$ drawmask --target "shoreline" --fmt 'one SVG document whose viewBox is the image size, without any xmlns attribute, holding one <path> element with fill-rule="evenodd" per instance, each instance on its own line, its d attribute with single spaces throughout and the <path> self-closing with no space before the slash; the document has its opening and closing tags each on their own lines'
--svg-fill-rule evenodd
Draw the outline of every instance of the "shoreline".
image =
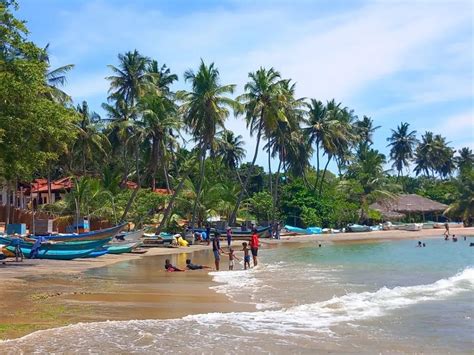
<svg viewBox="0 0 474 355">
<path fill-rule="evenodd" d="M 179 267 L 183 267 L 186 258 L 192 253 L 193 262 L 213 266 L 213 258 L 210 245 L 195 245 L 185 248 L 150 248 L 146 254 L 107 255 L 96 259 L 81 259 L 69 261 L 45 260 L 26 260 L 22 263 L 8 261 L 6 265 L 0 265 L 0 277 L 2 284 L 0 291 L 0 339 L 14 339 L 38 330 L 63 326 L 80 322 L 89 322 L 113 320 L 150 319 L 165 319 L 180 318 L 186 315 L 215 312 L 239 312 L 256 310 L 255 305 L 236 302 L 210 288 L 217 285 L 207 270 L 168 273 L 163 270 L 164 259 L 169 258 Z M 362 243 L 395 240 L 441 238 L 444 230 L 438 229 L 428 229 L 417 232 L 401 231 L 379 231 L 363 233 L 351 233 L 290 236 L 278 240 L 270 239 L 260 239 L 263 249 L 302 243 Z M 474 228 L 461 228 L 452 231 L 460 236 L 474 236 Z M 221 270 L 227 270 L 227 258 L 224 256 Z M 240 246 L 243 241 L 235 240 L 232 245 Z"/>
</svg>

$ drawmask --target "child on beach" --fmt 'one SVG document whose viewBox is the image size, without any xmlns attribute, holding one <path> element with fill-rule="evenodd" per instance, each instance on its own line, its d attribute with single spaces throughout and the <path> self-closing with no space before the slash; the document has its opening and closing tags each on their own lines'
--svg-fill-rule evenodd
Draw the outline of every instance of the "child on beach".
<svg viewBox="0 0 474 355">
<path fill-rule="evenodd" d="M 234 259 L 239 260 L 241 260 L 236 256 L 235 255 L 234 250 L 231 248 L 230 248 L 228 253 L 227 253 L 229 257 L 229 270 L 233 270 L 234 264 Z"/>
<path fill-rule="evenodd" d="M 166 270 L 170 272 L 176 271 L 180 271 L 181 272 L 185 270 L 180 269 L 175 266 L 172 265 L 169 259 L 166 259 L 165 262 L 165 270 Z"/>
<path fill-rule="evenodd" d="M 247 267 L 250 268 L 250 258 L 248 244 L 245 242 L 242 243 L 243 248 L 242 250 L 244 253 L 244 269 L 247 270 Z"/>
<path fill-rule="evenodd" d="M 206 269 L 210 269 L 211 267 L 203 265 L 195 264 L 192 263 L 190 258 L 186 260 L 186 265 L 187 269 L 192 270 Z"/>
</svg>

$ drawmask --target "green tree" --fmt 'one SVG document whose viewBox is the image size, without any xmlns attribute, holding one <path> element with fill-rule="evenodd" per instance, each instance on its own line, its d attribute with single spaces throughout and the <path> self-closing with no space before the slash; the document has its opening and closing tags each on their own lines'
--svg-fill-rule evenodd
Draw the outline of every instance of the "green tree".
<svg viewBox="0 0 474 355">
<path fill-rule="evenodd" d="M 211 149 L 216 134 L 217 128 L 224 128 L 224 123 L 229 114 L 229 108 L 237 108 L 236 102 L 225 95 L 234 93 L 235 85 L 221 85 L 219 72 L 213 63 L 206 65 L 202 59 L 197 72 L 189 70 L 184 73 L 185 81 L 190 81 L 192 87 L 191 91 L 184 91 L 180 93 L 183 104 L 181 108 L 184 116 L 184 121 L 189 131 L 193 136 L 200 151 L 200 170 L 199 183 L 193 208 L 193 212 L 191 220 L 191 227 L 194 226 L 196 211 L 201 195 L 201 189 L 204 178 L 205 170 L 205 160 L 207 151 Z"/>
<path fill-rule="evenodd" d="M 242 200 L 252 174 L 258 154 L 261 140 L 263 133 L 266 137 L 270 137 L 272 133 L 276 128 L 278 121 L 284 118 L 282 100 L 282 82 L 280 73 L 273 68 L 268 69 L 261 68 L 255 72 L 252 72 L 248 74 L 250 80 L 244 87 L 245 93 L 238 97 L 237 99 L 242 105 L 238 113 L 243 113 L 248 127 L 252 136 L 256 134 L 257 141 L 254 155 L 236 204 L 230 218 L 229 223 L 234 223 Z"/>
<path fill-rule="evenodd" d="M 393 166 L 397 171 L 399 176 L 403 176 L 403 169 L 409 166 L 409 162 L 413 159 L 415 145 L 417 144 L 416 131 L 409 131 L 409 124 L 403 121 L 397 128 L 397 130 L 391 130 L 392 132 L 391 136 L 386 140 L 390 143 L 386 146 L 391 148 L 390 151 L 390 157 L 393 162 Z"/>
</svg>

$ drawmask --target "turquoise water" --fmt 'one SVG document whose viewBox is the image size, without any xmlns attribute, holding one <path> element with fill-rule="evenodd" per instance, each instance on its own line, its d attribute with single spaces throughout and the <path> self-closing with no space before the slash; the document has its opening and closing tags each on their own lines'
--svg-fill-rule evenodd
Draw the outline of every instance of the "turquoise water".
<svg viewBox="0 0 474 355">
<path fill-rule="evenodd" d="M 260 265 L 252 270 L 223 271 L 210 273 L 216 282 L 214 290 L 225 294 L 235 302 L 254 303 L 257 310 L 252 312 L 197 314 L 174 320 L 152 320 L 90 323 L 37 332 L 18 340 L 0 343 L 0 352 L 15 353 L 19 351 L 59 352 L 154 353 L 238 353 L 261 352 L 286 354 L 327 352 L 344 353 L 471 353 L 474 346 L 474 247 L 468 247 L 472 239 L 446 242 L 440 238 L 423 240 L 427 246 L 417 249 L 415 240 L 356 244 L 323 244 L 320 249 L 317 242 L 261 250 Z M 129 267 L 139 267 L 137 262 Z"/>
</svg>

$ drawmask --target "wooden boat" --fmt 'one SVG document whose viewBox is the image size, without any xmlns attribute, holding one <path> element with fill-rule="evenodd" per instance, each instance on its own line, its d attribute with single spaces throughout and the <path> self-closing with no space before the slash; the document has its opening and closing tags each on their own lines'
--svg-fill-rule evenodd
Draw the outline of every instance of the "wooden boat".
<svg viewBox="0 0 474 355">
<path fill-rule="evenodd" d="M 47 240 L 41 243 L 40 250 L 76 250 L 93 249 L 101 247 L 110 241 L 110 237 L 105 239 L 86 241 L 64 242 L 56 242 Z M 20 247 L 28 248 L 32 249 L 36 241 L 35 239 L 27 238 L 18 238 L 20 243 Z M 14 245 L 15 243 L 14 238 L 10 237 L 0 237 L 0 243 L 7 245 Z"/>
<path fill-rule="evenodd" d="M 42 250 L 40 249 L 35 257 L 35 258 L 40 259 L 68 260 L 87 257 L 89 254 L 95 251 L 95 249 L 71 250 L 49 250 L 51 249 Z M 32 248 L 21 247 L 20 248 L 23 253 L 25 257 L 29 258 L 31 254 Z M 15 247 L 9 246 L 6 248 L 11 252 L 15 252 Z"/>
<path fill-rule="evenodd" d="M 233 240 L 250 240 L 250 239 L 252 235 L 252 231 L 250 230 L 243 230 L 240 228 L 233 228 L 231 229 L 232 233 L 232 236 Z M 270 226 L 266 227 L 263 227 L 257 228 L 257 234 L 258 234 L 260 238 L 269 238 L 270 236 Z M 225 230 L 221 230 L 211 229 L 211 234 L 215 233 L 216 230 L 221 236 L 225 236 L 227 231 Z M 205 231 L 205 229 L 194 229 L 195 232 L 201 232 Z"/>
<path fill-rule="evenodd" d="M 463 227 L 463 223 L 461 222 L 448 222 L 448 225 L 450 229 L 455 228 L 461 228 Z M 445 229 L 445 223 L 441 223 L 441 222 L 439 223 L 434 223 L 433 228 L 441 229 Z"/>
<path fill-rule="evenodd" d="M 409 223 L 402 226 L 398 229 L 400 230 L 413 231 L 419 231 L 423 229 L 423 223 Z"/>
<path fill-rule="evenodd" d="M 307 234 L 307 233 L 306 229 L 301 228 L 288 225 L 286 225 L 282 228 L 289 232 L 293 233 L 302 234 Z"/>
<path fill-rule="evenodd" d="M 110 254 L 116 254 L 129 253 L 141 243 L 133 243 L 115 244 L 111 244 L 107 246 L 108 252 Z"/>
<path fill-rule="evenodd" d="M 144 230 L 136 230 L 134 231 L 126 232 L 122 232 L 116 235 L 113 240 L 113 243 L 118 242 L 130 242 L 128 243 L 134 242 L 138 242 L 144 235 Z"/>
<path fill-rule="evenodd" d="M 109 252 L 108 248 L 104 248 L 97 249 L 93 251 L 89 254 L 84 257 L 86 258 L 94 258 L 102 256 L 109 253 Z"/>
<path fill-rule="evenodd" d="M 104 239 L 108 238 L 112 238 L 122 230 L 126 225 L 125 223 L 109 228 L 78 234 L 64 234 L 50 235 L 46 237 L 48 240 L 59 241 L 86 241 Z M 31 236 L 32 238 L 36 238 L 36 236 Z"/>
<path fill-rule="evenodd" d="M 352 224 L 347 226 L 347 230 L 350 232 L 369 232 L 371 231 L 370 227 L 365 225 Z"/>
</svg>

